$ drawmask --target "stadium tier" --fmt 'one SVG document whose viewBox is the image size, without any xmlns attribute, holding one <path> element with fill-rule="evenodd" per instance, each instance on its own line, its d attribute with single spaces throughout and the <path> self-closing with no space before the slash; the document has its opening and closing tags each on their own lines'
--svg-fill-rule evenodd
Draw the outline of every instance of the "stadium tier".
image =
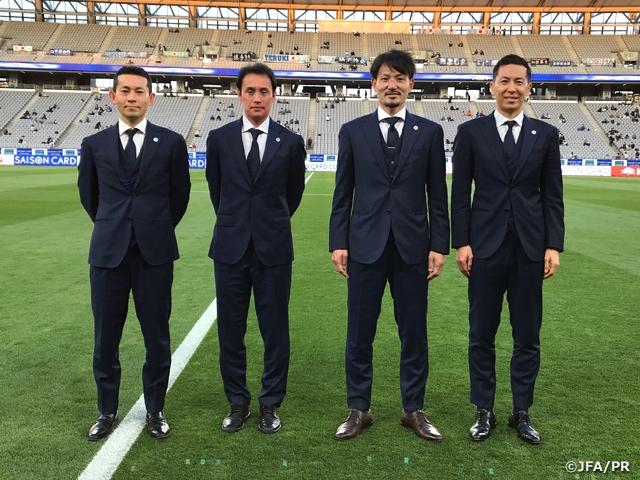
<svg viewBox="0 0 640 480">
<path fill-rule="evenodd" d="M 237 60 L 250 59 L 264 61 L 266 55 L 304 56 L 296 63 L 280 57 L 277 63 L 266 57 L 273 69 L 332 71 L 350 70 L 330 57 L 351 56 L 367 60 L 394 47 L 426 56 L 425 63 L 418 66 L 418 72 L 463 72 L 490 73 L 492 67 L 484 64 L 496 60 L 509 51 L 540 62 L 532 66 L 534 73 L 574 74 L 579 73 L 638 75 L 638 62 L 625 66 L 621 58 L 622 52 L 640 52 L 640 40 L 637 35 L 532 35 L 450 34 L 336 33 L 280 32 L 125 26 L 60 24 L 49 22 L 33 22 L 27 30 L 22 22 L 8 21 L 0 24 L 0 61 L 68 63 L 162 65 L 195 68 L 200 67 L 237 68 L 240 64 Z M 352 71 L 368 71 L 368 66 L 352 65 Z M 438 65 L 438 57 L 456 61 Z"/>
<path fill-rule="evenodd" d="M 8 130 L 0 142 L 3 147 L 19 147 L 42 148 L 49 146 L 73 149 L 79 148 L 83 138 L 116 123 L 118 119 L 117 109 L 110 102 L 106 94 L 93 94 L 86 91 L 45 91 L 41 97 L 31 90 L 0 89 L 0 130 Z M 634 158 L 640 145 L 632 136 L 640 134 L 637 123 L 639 119 L 637 107 L 614 102 L 590 101 L 584 105 L 574 101 L 533 100 L 525 105 L 525 113 L 557 126 L 564 141 L 560 147 L 563 158 L 610 158 L 623 157 Z M 271 111 L 271 118 L 306 139 L 312 138 L 312 153 L 338 154 L 338 134 L 342 124 L 377 109 L 377 99 L 333 97 L 279 96 Z M 209 97 L 195 94 L 177 95 L 172 96 L 159 93 L 148 113 L 149 120 L 178 132 L 184 137 L 191 151 L 205 151 L 207 132 L 241 117 L 242 105 L 236 96 L 226 94 Z M 430 119 L 443 127 L 446 154 L 451 155 L 457 129 L 460 124 L 479 115 L 490 115 L 496 105 L 492 99 L 480 99 L 476 101 L 408 98 L 407 107 L 410 112 Z"/>
</svg>

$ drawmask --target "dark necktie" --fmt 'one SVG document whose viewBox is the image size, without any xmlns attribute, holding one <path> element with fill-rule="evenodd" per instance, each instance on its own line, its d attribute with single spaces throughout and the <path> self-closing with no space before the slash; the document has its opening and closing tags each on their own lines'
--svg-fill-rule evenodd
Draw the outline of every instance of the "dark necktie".
<svg viewBox="0 0 640 480">
<path fill-rule="evenodd" d="M 396 148 L 399 142 L 399 135 L 397 129 L 396 130 L 395 125 L 399 120 L 403 120 L 399 117 L 389 117 L 382 120 L 389 124 L 389 128 L 387 136 L 387 148 L 394 149 Z"/>
<path fill-rule="evenodd" d="M 136 128 L 132 128 L 125 131 L 128 136 L 128 141 L 124 150 L 125 151 L 125 155 L 128 161 L 128 166 L 130 170 L 133 170 L 137 155 L 136 152 L 136 147 L 133 138 L 135 134 L 140 131 Z"/>
<path fill-rule="evenodd" d="M 259 148 L 257 140 L 259 135 L 264 132 L 260 130 L 254 128 L 249 130 L 253 138 L 251 148 L 247 157 L 247 162 L 250 175 L 253 184 L 257 176 L 260 166 L 260 157 Z"/>
<path fill-rule="evenodd" d="M 503 149 L 505 157 L 510 158 L 515 148 L 515 143 L 516 145 L 515 139 L 513 133 L 513 127 L 518 123 L 514 120 L 510 120 L 505 122 L 504 124 L 508 125 L 508 131 L 507 131 L 503 141 Z"/>
</svg>

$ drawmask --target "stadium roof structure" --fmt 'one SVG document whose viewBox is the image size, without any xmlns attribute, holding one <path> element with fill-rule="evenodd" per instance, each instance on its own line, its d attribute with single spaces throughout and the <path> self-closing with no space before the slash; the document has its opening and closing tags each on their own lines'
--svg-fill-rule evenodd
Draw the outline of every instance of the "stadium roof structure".
<svg viewBox="0 0 640 480">
<path fill-rule="evenodd" d="M 153 4 L 226 7 L 231 8 L 304 8 L 342 10 L 369 10 L 373 8 L 382 11 L 408 11 L 473 12 L 494 12 L 498 11 L 511 12 L 523 11 L 530 12 L 577 12 L 581 13 L 620 12 L 626 11 L 635 12 L 640 10 L 636 2 L 629 0 L 520 0 L 516 2 L 504 0 L 271 0 L 264 2 L 259 2 L 248 0 L 225 1 L 197 0 L 136 0 L 136 4 Z M 105 3 L 134 3 L 106 1 Z"/>
</svg>

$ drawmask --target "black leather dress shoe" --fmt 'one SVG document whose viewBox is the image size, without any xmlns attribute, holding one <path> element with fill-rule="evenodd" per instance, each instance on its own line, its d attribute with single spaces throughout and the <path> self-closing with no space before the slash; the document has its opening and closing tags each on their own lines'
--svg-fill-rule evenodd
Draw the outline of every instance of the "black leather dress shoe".
<svg viewBox="0 0 640 480">
<path fill-rule="evenodd" d="M 155 413 L 147 413 L 146 418 L 147 430 L 149 434 L 152 438 L 159 439 L 164 439 L 168 437 L 170 433 L 171 429 L 164 416 L 163 411 Z"/>
<path fill-rule="evenodd" d="M 230 410 L 228 415 L 223 419 L 222 426 L 222 430 L 229 433 L 236 432 L 240 430 L 244 427 L 245 421 L 250 415 L 249 406 L 245 405 L 233 404 L 233 402 L 230 406 Z"/>
<path fill-rule="evenodd" d="M 267 434 L 276 433 L 281 427 L 281 421 L 279 416 L 277 412 L 277 406 L 272 406 L 260 405 L 260 412 L 261 416 L 260 421 L 258 427 L 261 432 Z"/>
<path fill-rule="evenodd" d="M 357 437 L 363 429 L 370 427 L 372 424 L 372 415 L 370 410 L 365 411 L 356 409 L 351 409 L 350 413 L 342 424 L 338 428 L 334 436 L 335 439 L 340 440 L 348 440 Z"/>
<path fill-rule="evenodd" d="M 104 415 L 100 415 L 96 422 L 90 429 L 87 435 L 87 439 L 90 441 L 96 441 L 101 439 L 107 436 L 113 429 L 113 428 L 119 419 L 117 411 L 115 414 Z"/>
<path fill-rule="evenodd" d="M 477 409 L 475 420 L 475 422 L 470 429 L 469 432 L 470 437 L 475 441 L 482 441 L 488 438 L 492 429 L 496 428 L 497 422 L 493 410 L 483 409 Z"/>
<path fill-rule="evenodd" d="M 529 414 L 525 411 L 518 411 L 509 415 L 508 422 L 509 427 L 516 429 L 519 438 L 528 443 L 533 444 L 539 444 L 541 440 L 539 433 L 535 430 L 531 424 Z"/>
</svg>

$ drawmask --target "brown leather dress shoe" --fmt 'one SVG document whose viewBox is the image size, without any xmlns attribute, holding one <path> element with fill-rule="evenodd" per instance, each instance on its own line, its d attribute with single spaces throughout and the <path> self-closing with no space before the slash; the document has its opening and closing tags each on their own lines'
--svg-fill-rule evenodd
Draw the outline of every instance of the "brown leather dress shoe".
<svg viewBox="0 0 640 480">
<path fill-rule="evenodd" d="M 420 437 L 426 440 L 438 442 L 443 438 L 439 431 L 434 427 L 426 417 L 422 410 L 417 410 L 409 412 L 403 410 L 401 421 L 402 425 L 412 430 Z"/>
<path fill-rule="evenodd" d="M 346 419 L 338 428 L 334 437 L 336 440 L 345 440 L 355 438 L 361 433 L 362 429 L 370 427 L 372 424 L 372 416 L 370 410 L 365 411 L 356 409 L 352 409 Z"/>
</svg>

